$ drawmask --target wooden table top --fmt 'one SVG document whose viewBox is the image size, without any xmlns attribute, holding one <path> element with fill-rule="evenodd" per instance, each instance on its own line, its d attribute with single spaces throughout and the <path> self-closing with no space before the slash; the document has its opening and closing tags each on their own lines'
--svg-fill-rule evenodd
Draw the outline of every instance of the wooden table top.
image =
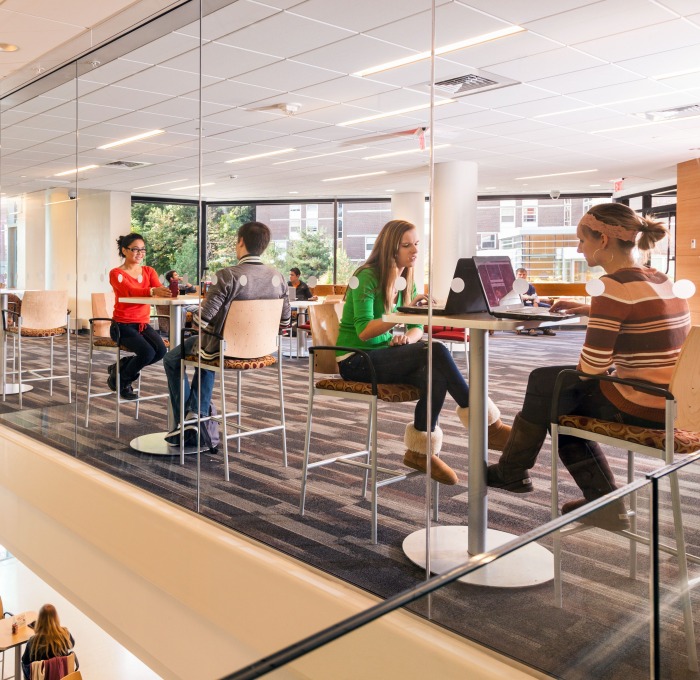
<svg viewBox="0 0 700 680">
<path fill-rule="evenodd" d="M 26 625 L 20 626 L 17 633 L 13 636 L 11 631 L 13 619 L 17 617 L 8 617 L 0 620 L 0 651 L 4 651 L 11 648 L 16 647 L 24 643 L 34 635 L 34 630 L 27 625 L 29 623 L 36 621 L 37 615 L 37 611 L 26 611 L 19 614 L 25 616 Z"/>
</svg>

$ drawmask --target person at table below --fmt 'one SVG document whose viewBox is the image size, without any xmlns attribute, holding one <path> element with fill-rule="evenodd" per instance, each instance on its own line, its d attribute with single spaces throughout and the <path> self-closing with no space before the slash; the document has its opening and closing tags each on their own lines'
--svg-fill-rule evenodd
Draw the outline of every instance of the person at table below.
<svg viewBox="0 0 700 680">
<path fill-rule="evenodd" d="M 687 302 L 674 296 L 671 282 L 663 273 L 639 265 L 635 259 L 636 248 L 643 253 L 668 234 L 663 224 L 648 217 L 641 217 L 620 202 L 594 206 L 580 220 L 577 231 L 578 249 L 590 267 L 601 266 L 606 273 L 600 278 L 605 292 L 592 298 L 590 305 L 570 300 L 559 300 L 552 307 L 554 311 L 563 310 L 590 317 L 577 369 L 592 374 L 607 374 L 611 368 L 613 375 L 666 387 L 691 324 Z M 518 493 L 533 491 L 528 471 L 534 464 L 548 431 L 553 388 L 558 373 L 569 365 L 534 369 L 530 374 L 522 410 L 516 416 L 511 433 L 500 460 L 488 468 L 488 485 Z M 605 382 L 580 380 L 574 376 L 562 395 L 563 413 L 571 413 L 645 427 L 662 428 L 665 419 L 664 399 L 637 391 L 627 386 Z M 561 435 L 559 439 L 559 456 L 583 493 L 583 498 L 565 503 L 561 511 L 567 513 L 617 488 L 614 476 L 599 445 L 579 438 Z M 621 500 L 592 515 L 590 521 L 606 528 L 623 529 L 630 526 L 624 504 Z"/>
<path fill-rule="evenodd" d="M 392 312 L 398 305 L 423 303 L 426 295 L 416 295 L 413 270 L 417 257 L 419 241 L 416 226 L 406 221 L 393 219 L 383 227 L 366 262 L 354 272 L 348 287 L 336 345 L 367 351 L 379 383 L 414 385 L 420 390 L 421 395 L 416 405 L 413 423 L 407 425 L 404 437 L 406 449 L 404 465 L 426 473 L 428 432 L 431 438 L 431 477 L 442 484 L 455 484 L 458 480 L 456 473 L 438 457 L 442 444 L 442 432 L 437 422 L 448 392 L 457 403 L 457 415 L 467 428 L 470 397 L 469 387 L 445 346 L 437 342 L 432 345 L 432 364 L 431 423 L 427 421 L 427 384 L 428 344 L 423 341 L 423 328 L 419 325 L 408 325 L 404 335 L 393 335 L 394 323 L 382 321 L 382 315 Z M 337 349 L 340 374 L 345 380 L 371 382 L 370 368 L 361 354 Z M 498 409 L 489 398 L 488 411 L 489 447 L 501 451 L 510 429 L 501 422 Z"/>
<path fill-rule="evenodd" d="M 520 296 L 523 303 L 526 306 L 549 308 L 551 307 L 551 301 L 548 299 L 542 299 L 537 295 L 535 287 L 532 283 L 528 282 L 528 291 Z M 527 281 L 527 270 L 523 267 L 516 269 L 516 278 L 522 279 Z M 541 329 L 543 334 L 553 336 L 557 334 L 550 328 Z M 536 329 L 530 329 L 527 333 L 532 336 L 536 336 L 538 334 Z M 517 331 L 518 334 L 525 333 L 525 331 Z"/>
<path fill-rule="evenodd" d="M 171 270 L 166 272 L 164 276 L 167 287 L 174 280 L 178 282 L 179 294 L 183 295 L 195 293 L 197 291 L 196 286 L 191 285 L 181 280 L 180 276 L 176 270 Z"/>
<path fill-rule="evenodd" d="M 62 627 L 55 607 L 50 604 L 45 604 L 40 608 L 34 629 L 35 635 L 28 640 L 21 659 L 24 678 L 29 680 L 30 676 L 31 663 L 35 661 L 45 661 L 57 657 L 67 656 L 71 653 L 75 644 L 74 640 L 67 628 Z M 75 662 L 77 670 L 79 664 L 76 656 Z"/>
<path fill-rule="evenodd" d="M 287 296 L 287 286 L 282 274 L 262 261 L 261 256 L 270 242 L 270 229 L 260 222 L 248 222 L 240 227 L 236 247 L 237 264 L 216 272 L 216 283 L 209 289 L 199 311 L 194 314 L 193 323 L 208 333 L 203 333 L 201 344 L 198 337 L 188 338 L 185 343 L 165 354 L 164 363 L 171 403 L 176 423 L 175 429 L 166 435 L 166 442 L 173 444 L 179 444 L 180 390 L 180 362 L 183 355 L 196 353 L 198 348 L 203 359 L 211 360 L 219 357 L 219 336 L 223 331 L 230 305 L 235 300 L 284 299 L 280 323 L 283 328 L 290 325 L 290 308 Z M 191 385 L 186 378 L 183 385 L 186 417 L 187 421 L 196 418 L 196 412 L 208 417 L 216 372 L 196 369 Z"/>
<path fill-rule="evenodd" d="M 135 354 L 122 359 L 120 365 L 120 394 L 123 399 L 132 400 L 138 398 L 132 387 L 132 382 L 137 379 L 142 368 L 160 361 L 166 353 L 166 348 L 159 334 L 149 325 L 150 311 L 150 304 L 133 304 L 118 301 L 124 297 L 172 297 L 169 288 L 161 285 L 156 271 L 150 267 L 142 264 L 146 254 L 145 243 L 141 235 L 133 233 L 117 238 L 119 254 L 124 258 L 123 264 L 110 271 L 110 283 L 114 291 L 116 299 L 110 333 L 112 339 Z M 108 367 L 108 385 L 111 390 L 116 391 L 116 363 Z"/>
<path fill-rule="evenodd" d="M 299 268 L 294 267 L 290 269 L 288 286 L 292 287 L 296 289 L 296 299 L 302 301 L 315 301 L 319 298 L 313 295 L 308 285 L 300 279 L 301 273 Z"/>
</svg>

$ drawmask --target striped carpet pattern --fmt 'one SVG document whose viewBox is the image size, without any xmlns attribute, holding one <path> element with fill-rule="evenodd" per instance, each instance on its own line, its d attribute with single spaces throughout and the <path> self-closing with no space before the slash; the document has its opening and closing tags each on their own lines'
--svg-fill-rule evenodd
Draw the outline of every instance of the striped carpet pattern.
<svg viewBox="0 0 700 680">
<path fill-rule="evenodd" d="M 243 439 L 240 454 L 231 446 L 231 482 L 224 482 L 223 454 L 201 454 L 200 513 L 217 522 L 384 598 L 424 581 L 425 574 L 402 554 L 402 540 L 425 524 L 425 480 L 419 476 L 379 490 L 379 544 L 370 544 L 370 502 L 363 499 L 361 473 L 345 466 L 332 466 L 310 472 L 304 518 L 299 515 L 301 469 L 308 394 L 308 358 L 284 360 L 284 391 L 289 467 L 282 465 L 281 432 Z M 451 630 L 559 678 L 641 678 L 649 676 L 649 620 L 648 549 L 642 545 L 638 552 L 638 578 L 629 579 L 629 541 L 600 530 L 589 530 L 564 539 L 564 607 L 555 607 L 552 583 L 530 588 L 502 589 L 453 584 L 410 608 Z M 133 437 L 167 429 L 165 398 L 142 403 L 137 421 L 134 404 L 123 404 L 121 437 L 115 439 L 113 396 L 92 400 L 89 427 L 84 424 L 87 371 L 87 338 L 80 335 L 74 353 L 74 403 L 68 405 L 65 381 L 55 385 L 52 397 L 46 383 L 34 383 L 34 390 L 24 395 L 24 408 L 19 411 L 16 394 L 0 403 L 0 421 L 142 489 L 197 512 L 196 456 L 188 456 L 183 467 L 177 457 L 146 456 L 128 446 Z M 564 330 L 555 337 L 496 333 L 489 341 L 491 395 L 509 424 L 519 409 L 530 370 L 541 365 L 576 363 L 583 336 L 582 330 Z M 548 440 L 533 471 L 534 494 L 516 495 L 498 491 L 489 492 L 489 527 L 519 535 L 540 525 L 550 518 L 550 446 Z M 362 405 L 337 398 L 322 398 L 315 407 L 312 440 L 313 459 L 343 454 L 363 445 L 367 414 Z M 466 525 L 468 501 L 467 439 L 448 396 L 441 418 L 444 460 L 460 474 L 457 486 L 440 488 L 440 525 Z M 663 630 L 661 659 L 664 677 L 689 678 L 682 615 L 677 598 L 677 567 L 672 557 L 661 556 Z M 244 423 L 274 424 L 279 402 L 275 369 L 261 369 L 243 377 Z M 412 419 L 414 404 L 379 404 L 380 460 L 382 466 L 402 470 L 404 428 Z M 700 554 L 700 524 L 697 504 L 700 475 L 691 465 L 680 475 L 689 552 Z M 143 371 L 142 389 L 145 395 L 165 392 L 163 368 L 158 364 Z M 673 528 L 667 484 L 662 495 L 661 531 L 667 543 L 673 544 Z M 94 390 L 105 390 L 107 370 L 112 354 L 96 353 Z M 610 462 L 620 484 L 627 478 L 625 452 L 611 451 Z M 560 475 L 560 501 L 580 496 L 565 470 Z M 648 493 L 639 496 L 639 529 L 647 529 Z M 658 466 L 659 461 L 639 460 L 637 476 Z M 48 355 L 41 347 L 29 352 L 38 361 Z M 56 351 L 58 370 L 62 372 L 66 355 Z M 695 618 L 700 619 L 698 596 L 692 593 Z M 455 354 L 456 365 L 464 367 L 464 354 Z M 551 547 L 550 537 L 540 543 Z"/>
</svg>

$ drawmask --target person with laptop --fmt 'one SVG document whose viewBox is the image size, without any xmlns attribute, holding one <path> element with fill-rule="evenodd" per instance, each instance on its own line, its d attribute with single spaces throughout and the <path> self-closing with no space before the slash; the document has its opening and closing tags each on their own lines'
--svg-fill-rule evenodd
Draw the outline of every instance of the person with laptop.
<svg viewBox="0 0 700 680">
<path fill-rule="evenodd" d="M 406 449 L 404 465 L 425 473 L 427 469 L 427 448 L 429 432 L 431 440 L 431 477 L 442 484 L 457 484 L 457 474 L 438 457 L 442 444 L 442 433 L 438 420 L 446 395 L 450 394 L 457 403 L 457 412 L 463 425 L 468 426 L 469 387 L 445 346 L 440 343 L 432 344 L 432 368 L 431 423 L 427 421 L 427 388 L 428 344 L 423 341 L 422 325 L 408 325 L 404 335 L 393 335 L 394 323 L 382 321 L 382 316 L 408 301 L 415 305 L 426 301 L 426 295 L 417 295 L 413 269 L 416 261 L 419 242 L 416 227 L 408 221 L 392 220 L 383 227 L 366 262 L 355 271 L 349 282 L 337 342 L 337 346 L 360 349 L 368 353 L 372 366 L 368 366 L 363 355 L 344 349 L 336 350 L 340 374 L 345 380 L 371 382 L 371 368 L 375 372 L 377 382 L 389 384 L 410 384 L 419 388 L 421 395 L 416 405 L 413 423 L 407 425 L 404 438 Z M 489 447 L 500 451 L 508 438 L 509 428 L 502 423 L 498 409 L 489 398 L 488 415 Z"/>
<path fill-rule="evenodd" d="M 293 288 L 295 292 L 295 299 L 301 301 L 316 301 L 318 298 L 314 296 L 309 287 L 305 282 L 300 279 L 301 273 L 300 268 L 294 267 L 290 269 L 288 285 L 290 292 Z"/>
<path fill-rule="evenodd" d="M 594 206 L 580 220 L 577 231 L 579 249 L 589 266 L 601 266 L 606 273 L 600 279 L 604 286 L 603 294 L 592 297 L 590 306 L 571 300 L 559 300 L 552 307 L 590 317 L 577 368 L 589 374 L 605 374 L 610 371 L 619 377 L 667 387 L 684 340 L 690 329 L 690 316 L 687 302 L 674 296 L 671 282 L 663 273 L 637 264 L 636 249 L 645 253 L 668 234 L 665 225 L 648 217 L 641 217 L 623 203 L 609 203 Z M 488 466 L 487 481 L 489 486 L 517 493 L 531 492 L 533 488 L 528 472 L 534 465 L 548 431 L 554 383 L 560 371 L 571 366 L 535 368 L 530 374 L 522 410 L 516 415 L 508 441 L 498 462 Z M 663 398 L 646 394 L 623 385 L 607 382 L 581 380 L 574 376 L 559 401 L 568 408 L 563 412 L 645 427 L 662 428 L 665 417 Z M 583 498 L 564 503 L 562 513 L 570 512 L 618 488 L 600 445 L 576 437 L 560 435 L 559 456 L 583 493 Z M 620 500 L 589 516 L 590 522 L 607 529 L 620 530 L 630 527 L 624 501 Z"/>
<path fill-rule="evenodd" d="M 549 299 L 543 299 L 538 296 L 534 285 L 527 280 L 528 271 L 525 268 L 521 267 L 516 269 L 516 278 L 521 279 L 527 282 L 528 286 L 527 292 L 520 296 L 525 306 L 534 307 L 551 308 L 551 303 Z M 538 329 L 533 328 L 526 331 L 517 330 L 516 333 L 521 334 L 526 333 L 530 336 L 538 336 Z M 544 335 L 555 336 L 556 334 L 551 328 L 545 327 L 540 330 Z"/>
</svg>

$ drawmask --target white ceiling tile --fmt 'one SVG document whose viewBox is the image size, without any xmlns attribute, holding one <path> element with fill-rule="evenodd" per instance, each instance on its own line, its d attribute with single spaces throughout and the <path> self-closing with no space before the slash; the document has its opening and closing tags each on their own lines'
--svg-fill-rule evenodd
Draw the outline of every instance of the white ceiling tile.
<svg viewBox="0 0 700 680">
<path fill-rule="evenodd" d="M 602 60 L 589 56 L 568 48 L 563 48 L 489 66 L 489 71 L 502 76 L 521 81 L 527 82 L 544 78 L 575 72 L 602 65 Z"/>
<path fill-rule="evenodd" d="M 181 95 L 200 87 L 200 76 L 195 72 L 172 69 L 161 66 L 156 66 L 123 79 L 119 82 L 118 86 L 151 93 L 173 96 Z M 201 83 L 203 87 L 216 83 L 220 80 L 209 76 L 201 75 Z"/>
<path fill-rule="evenodd" d="M 577 48 L 589 54 L 612 62 L 631 59 L 656 53 L 659 44 L 672 45 L 676 47 L 685 47 L 700 44 L 700 26 L 695 26 L 681 19 L 677 19 L 630 31 L 626 31 L 623 36 L 615 35 L 575 44 Z"/>
<path fill-rule="evenodd" d="M 533 85 L 555 92 L 566 94 L 571 94 L 601 87 L 640 80 L 641 76 L 614 65 L 604 65 L 576 71 L 575 76 L 568 74 L 528 81 Z"/>
<path fill-rule="evenodd" d="M 286 88 L 282 89 L 267 87 L 262 87 L 258 84 L 253 83 L 249 84 L 238 81 L 224 81 L 202 89 L 202 100 L 204 101 L 227 106 L 240 106 L 249 104 L 278 95 L 282 95 L 286 92 Z M 189 97 L 195 97 L 195 93 L 190 93 Z M 259 83 L 265 82 L 261 79 Z"/>
<path fill-rule="evenodd" d="M 624 60 L 619 63 L 620 67 L 633 71 L 642 75 L 651 77 L 691 69 L 694 64 L 700 64 L 700 44 L 681 48 L 658 51 L 653 54 L 628 60 Z"/>
<path fill-rule="evenodd" d="M 264 83 L 268 87 L 282 91 L 290 91 L 299 89 L 337 78 L 339 73 L 333 71 L 298 63 L 291 60 L 285 60 L 243 75 L 237 78 L 236 82 L 251 84 Z"/>
<path fill-rule="evenodd" d="M 524 27 L 548 38 L 570 45 L 619 33 L 619 40 L 625 41 L 625 32 L 675 19 L 674 13 L 649 0 L 600 0 L 566 12 L 526 23 Z"/>
<path fill-rule="evenodd" d="M 106 84 L 112 84 L 120 80 L 125 77 L 132 75 L 148 68 L 148 64 L 128 59 L 119 58 L 90 70 L 79 77 L 80 84 L 84 82 Z"/>
<path fill-rule="evenodd" d="M 319 84 L 296 90 L 296 93 L 336 102 L 353 100 L 385 92 L 391 91 L 395 87 L 367 78 L 362 78 L 350 76 L 342 76 Z"/>
<path fill-rule="evenodd" d="M 209 40 L 214 40 L 235 30 L 248 26 L 274 14 L 279 10 L 257 2 L 250 2 L 246 0 L 239 0 L 213 12 L 206 14 L 202 21 L 201 32 L 204 39 Z M 199 28 L 197 24 L 192 35 L 199 36 Z M 207 12 L 207 6 L 204 2 L 202 6 L 203 11 Z M 191 32 L 186 30 L 187 34 Z"/>
<path fill-rule="evenodd" d="M 575 98 L 590 104 L 603 105 L 627 99 L 658 98 L 672 93 L 670 89 L 659 81 L 655 81 L 648 79 L 643 80 L 607 86 L 575 93 Z"/>
<path fill-rule="evenodd" d="M 198 119 L 199 115 L 199 108 L 198 91 L 195 96 L 191 96 L 170 98 L 151 106 L 143 108 L 144 111 L 153 113 L 173 115 L 181 118 L 190 119 Z M 228 106 L 205 101 L 202 101 L 202 115 L 206 116 L 226 110 Z"/>
<path fill-rule="evenodd" d="M 145 91 L 134 90 L 130 88 L 123 88 L 119 86 L 107 86 L 81 97 L 80 101 L 90 104 L 96 104 L 106 106 L 112 106 L 116 105 L 120 107 L 135 109 L 146 106 L 150 106 L 169 98 L 164 94 L 157 94 Z"/>
<path fill-rule="evenodd" d="M 459 0 L 464 4 L 483 11 L 515 24 L 520 24 L 553 15 L 561 14 L 576 8 L 590 4 L 590 0 L 538 0 L 534 2 L 523 2 L 523 0 Z"/>
<path fill-rule="evenodd" d="M 130 52 L 128 56 L 129 60 L 155 65 L 193 49 L 199 48 L 200 42 L 198 38 L 180 33 L 170 33 L 146 44 Z"/>
<path fill-rule="evenodd" d="M 355 0 L 351 2 L 344 0 L 309 0 L 295 6 L 291 11 L 296 14 L 354 31 L 365 32 L 369 30 L 430 9 L 430 0 L 402 0 L 402 2 L 386 2 L 378 3 L 374 0 Z M 447 0 L 440 0 L 439 5 Z"/>
<path fill-rule="evenodd" d="M 542 90 L 522 84 L 515 85 L 483 92 L 475 92 L 458 99 L 465 100 L 468 104 L 487 108 L 499 108 L 516 104 L 550 98 L 552 94 Z"/>
</svg>

